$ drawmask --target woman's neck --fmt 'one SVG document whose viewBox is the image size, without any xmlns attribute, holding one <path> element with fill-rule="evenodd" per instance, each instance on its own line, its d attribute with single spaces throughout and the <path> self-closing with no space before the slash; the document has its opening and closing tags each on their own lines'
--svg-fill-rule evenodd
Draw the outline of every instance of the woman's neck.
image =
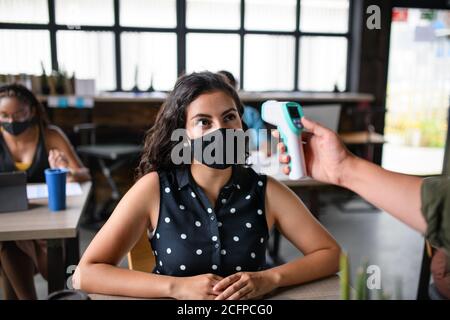
<svg viewBox="0 0 450 320">
<path fill-rule="evenodd" d="M 190 168 L 191 174 L 193 178 L 197 185 L 203 189 L 212 204 L 214 204 L 222 187 L 228 182 L 231 177 L 232 173 L 232 167 L 225 169 L 214 169 L 202 164 L 193 163 Z"/>
</svg>

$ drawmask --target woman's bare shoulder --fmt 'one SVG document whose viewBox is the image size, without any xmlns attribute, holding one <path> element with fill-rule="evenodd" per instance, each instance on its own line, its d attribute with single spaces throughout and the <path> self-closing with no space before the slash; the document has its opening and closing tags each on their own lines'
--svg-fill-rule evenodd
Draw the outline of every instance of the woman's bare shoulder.
<svg viewBox="0 0 450 320">
<path fill-rule="evenodd" d="M 50 125 L 43 129 L 44 136 L 47 143 L 48 144 L 53 146 L 57 146 L 63 144 L 67 144 L 71 145 L 66 135 L 61 128 L 58 127 L 54 125 Z"/>
<path fill-rule="evenodd" d="M 131 193 L 127 198 L 129 202 L 128 206 L 133 207 L 140 211 L 145 212 L 149 219 L 150 223 L 150 230 L 155 225 L 159 215 L 160 201 L 160 194 L 159 177 L 157 172 L 150 172 L 139 178 L 133 186 L 128 193 Z"/>
<path fill-rule="evenodd" d="M 137 180 L 134 186 L 138 186 L 140 188 L 150 188 L 155 191 L 155 189 L 159 190 L 159 176 L 157 172 L 153 171 L 144 175 Z"/>
<path fill-rule="evenodd" d="M 130 190 L 138 199 L 146 203 L 153 204 L 159 204 L 160 190 L 159 181 L 159 177 L 157 172 L 150 172 L 138 179 Z"/>
</svg>

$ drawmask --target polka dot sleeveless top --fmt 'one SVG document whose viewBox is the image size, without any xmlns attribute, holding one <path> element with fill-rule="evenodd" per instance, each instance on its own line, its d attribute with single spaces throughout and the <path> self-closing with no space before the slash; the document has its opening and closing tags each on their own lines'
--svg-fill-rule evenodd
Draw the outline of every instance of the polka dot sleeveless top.
<svg viewBox="0 0 450 320">
<path fill-rule="evenodd" d="M 211 204 L 205 193 L 195 182 L 191 175 L 189 167 L 159 172 L 160 188 L 160 210 L 157 226 L 150 240 L 156 260 L 155 273 L 173 276 L 191 276 L 208 273 L 212 273 L 222 276 L 226 276 L 241 271 L 258 271 L 266 268 L 266 245 L 269 235 L 265 214 L 265 202 L 266 176 L 257 174 L 253 169 L 240 166 L 235 166 L 230 180 L 221 190 L 215 204 Z"/>
</svg>

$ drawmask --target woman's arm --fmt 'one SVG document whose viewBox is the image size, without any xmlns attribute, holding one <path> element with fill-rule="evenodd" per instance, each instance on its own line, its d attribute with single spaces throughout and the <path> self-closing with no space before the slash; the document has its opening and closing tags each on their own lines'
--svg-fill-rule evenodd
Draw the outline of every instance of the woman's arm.
<svg viewBox="0 0 450 320">
<path fill-rule="evenodd" d="M 106 223 L 94 238 L 85 252 L 73 276 L 73 283 L 75 288 L 102 294 L 142 297 L 169 297 L 171 293 L 171 287 L 172 283 L 170 277 L 129 270 L 117 267 L 117 265 L 125 255 L 134 245 L 150 225 L 150 212 L 159 208 L 159 182 L 157 173 L 150 173 L 139 180 L 124 196 Z"/>
<path fill-rule="evenodd" d="M 284 185 L 269 176 L 268 180 L 266 194 L 266 212 L 274 217 L 274 221 L 275 225 L 284 236 L 305 255 L 299 258 L 280 266 L 264 271 L 271 274 L 277 281 L 277 286 L 281 287 L 298 284 L 310 281 L 336 273 L 338 270 L 338 264 L 340 252 L 340 248 L 338 244 L 334 239 L 312 215 L 299 198 L 289 189 Z"/>
<path fill-rule="evenodd" d="M 266 193 L 266 215 L 270 225 L 274 223 L 283 235 L 290 240 L 305 256 L 279 266 L 259 272 L 244 272 L 235 274 L 224 279 L 214 288 L 219 291 L 225 290 L 217 299 L 242 299 L 259 297 L 279 287 L 294 285 L 310 281 L 330 275 L 337 272 L 340 252 L 340 247 L 330 234 L 318 223 L 301 201 L 293 192 L 276 180 L 268 177 Z"/>
<path fill-rule="evenodd" d="M 174 277 L 155 274 L 148 272 L 140 272 L 117 267 L 118 263 L 135 244 L 147 228 L 154 229 L 159 215 L 159 179 L 157 173 L 153 172 L 140 179 L 124 196 L 106 223 L 94 238 L 85 252 L 72 278 L 74 288 L 91 292 L 111 295 L 150 298 L 162 298 L 166 297 L 180 299 L 214 299 L 218 293 L 213 291 L 213 286 L 223 278 L 212 274 L 206 274 L 190 277 Z"/>
<path fill-rule="evenodd" d="M 57 126 L 49 126 L 46 131 L 46 136 L 47 148 L 49 151 L 49 162 L 52 167 L 65 167 L 69 169 L 70 173 L 68 177 L 68 181 L 74 181 L 81 182 L 91 180 L 90 174 L 88 169 L 84 167 L 67 137 Z"/>
</svg>

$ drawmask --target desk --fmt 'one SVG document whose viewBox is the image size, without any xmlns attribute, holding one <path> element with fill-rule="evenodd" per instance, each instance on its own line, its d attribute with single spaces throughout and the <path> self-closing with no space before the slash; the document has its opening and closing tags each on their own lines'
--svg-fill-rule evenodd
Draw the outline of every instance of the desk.
<svg viewBox="0 0 450 320">
<path fill-rule="evenodd" d="M 79 258 L 78 229 L 78 224 L 81 216 L 86 206 L 89 195 L 91 191 L 91 182 L 86 182 L 81 184 L 83 195 L 67 197 L 67 209 L 59 212 L 50 212 L 47 205 L 48 199 L 38 199 L 29 201 L 29 210 L 21 212 L 3 213 L 0 214 L 0 241 L 32 240 L 43 239 L 47 240 L 48 254 L 48 289 L 49 293 L 54 291 L 63 289 L 65 284 L 66 268 L 71 265 L 77 265 Z"/>
<path fill-rule="evenodd" d="M 378 133 L 374 132 L 364 131 L 359 132 L 345 133 L 340 133 L 339 135 L 344 143 L 348 145 L 357 144 L 384 144 L 385 142 L 384 136 Z"/>
<path fill-rule="evenodd" d="M 367 161 L 374 162 L 374 149 L 375 145 L 381 145 L 386 142 L 383 135 L 375 132 L 365 131 L 359 131 L 361 132 L 343 133 L 339 134 L 342 140 L 347 146 L 356 145 L 362 145 L 366 147 L 366 153 L 364 157 Z"/>
<path fill-rule="evenodd" d="M 340 300 L 340 285 L 338 276 L 335 275 L 330 277 L 318 280 L 308 283 L 296 286 L 295 286 L 278 289 L 264 298 L 268 300 Z M 93 300 L 149 300 L 147 299 L 143 299 L 128 297 L 97 294 L 89 294 L 89 297 Z"/>
</svg>

